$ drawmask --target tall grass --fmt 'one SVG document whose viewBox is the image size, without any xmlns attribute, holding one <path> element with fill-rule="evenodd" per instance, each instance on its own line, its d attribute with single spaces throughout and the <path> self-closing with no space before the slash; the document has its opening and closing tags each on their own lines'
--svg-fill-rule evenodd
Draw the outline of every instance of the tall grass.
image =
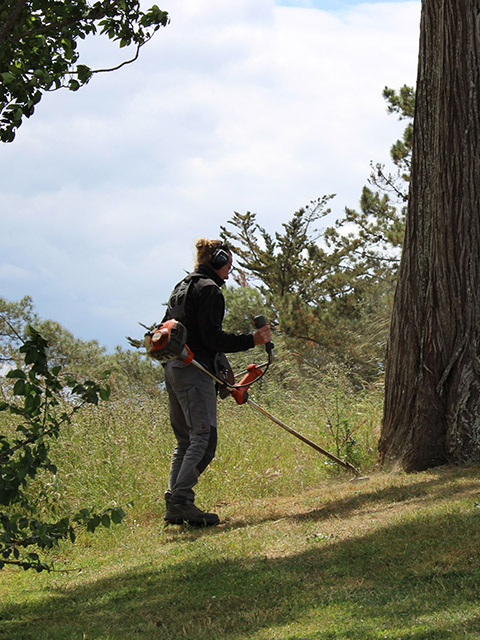
<svg viewBox="0 0 480 640">
<path fill-rule="evenodd" d="M 59 470 L 55 477 L 47 476 L 40 479 L 41 492 L 58 511 L 84 506 L 108 507 L 117 504 L 129 507 L 129 511 L 135 519 L 148 518 L 164 509 L 163 494 L 167 485 L 170 457 L 175 443 L 169 422 L 167 396 L 161 394 L 153 398 L 146 396 L 122 396 L 98 407 L 86 407 L 63 432 L 53 448 L 53 459 Z M 219 443 L 216 457 L 197 484 L 198 503 L 207 507 L 230 502 L 239 497 L 252 499 L 293 494 L 311 488 L 331 474 L 344 474 L 342 469 L 247 405 L 237 405 L 230 397 L 218 402 Z M 365 390 L 355 390 L 341 371 L 334 370 L 319 381 L 281 381 L 266 377 L 251 389 L 252 398 L 285 423 L 336 455 L 366 469 L 373 468 L 376 456 L 376 442 L 381 406 L 381 386 L 374 385 Z M 40 491 L 37 483 L 33 491 Z"/>
</svg>

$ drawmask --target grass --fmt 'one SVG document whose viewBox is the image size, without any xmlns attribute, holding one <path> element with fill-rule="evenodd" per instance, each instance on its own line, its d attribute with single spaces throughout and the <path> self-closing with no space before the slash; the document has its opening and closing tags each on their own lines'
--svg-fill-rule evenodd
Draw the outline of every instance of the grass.
<svg viewBox="0 0 480 640">
<path fill-rule="evenodd" d="M 157 500 L 163 501 L 174 438 L 169 423 L 166 399 L 123 397 L 97 407 L 86 407 L 73 423 L 64 427 L 60 438 L 52 448 L 53 460 L 61 472 L 55 477 L 46 476 L 33 486 L 34 496 L 39 493 L 55 503 L 58 512 L 75 510 L 83 506 L 105 507 L 133 503 L 133 517 L 137 520 L 148 519 Z M 206 506 L 237 497 L 256 498 L 289 495 L 316 486 L 320 480 L 343 473 L 340 468 L 247 405 L 239 406 L 231 399 L 219 400 L 219 442 L 215 462 L 207 470 L 198 486 L 198 498 Z M 367 470 L 376 464 L 376 439 L 382 401 L 381 390 L 374 387 L 361 395 L 353 391 L 344 380 L 341 385 L 313 387 L 308 391 L 315 394 L 315 402 L 305 402 L 305 390 L 296 391 L 280 390 L 269 383 L 258 385 L 252 397 L 275 416 L 325 449 Z M 334 395 L 338 393 L 343 397 L 341 407 Z"/>
<path fill-rule="evenodd" d="M 55 556 L 57 568 L 65 567 L 68 571 L 39 574 L 2 571 L 0 589 L 0 637 L 14 640 L 133 639 L 174 639 L 179 638 L 243 640 L 377 639 L 478 638 L 480 634 L 480 512 L 478 503 L 478 467 L 443 468 L 419 474 L 374 474 L 368 481 L 358 484 L 339 479 L 325 480 L 317 487 L 296 495 L 248 500 L 239 497 L 219 506 L 223 524 L 213 530 L 194 530 L 187 527 L 163 527 L 161 508 L 146 522 L 131 519 L 116 529 L 82 537 L 77 545 L 60 549 Z"/>
<path fill-rule="evenodd" d="M 198 504 L 219 511 L 221 526 L 205 530 L 163 525 L 163 496 L 173 441 L 163 400 L 122 398 L 85 413 L 64 431 L 52 450 L 60 473 L 38 479 L 32 489 L 39 498 L 39 509 L 55 509 L 58 516 L 84 506 L 130 505 L 123 524 L 91 534 L 81 533 L 75 545 L 64 544 L 49 555 L 56 569 L 50 573 L 23 572 L 9 567 L 0 572 L 0 640 L 173 640 L 185 638 L 200 640 L 455 639 L 480 637 L 480 523 L 478 467 L 442 468 L 418 474 L 375 473 L 375 452 L 381 408 L 381 389 L 373 387 L 360 394 L 334 372 L 328 383 L 279 392 L 268 382 L 255 388 L 255 399 L 278 417 L 326 449 L 349 458 L 371 477 L 365 482 L 352 482 L 345 472 L 247 406 L 238 407 L 229 399 L 219 403 L 219 453 L 198 484 Z"/>
</svg>

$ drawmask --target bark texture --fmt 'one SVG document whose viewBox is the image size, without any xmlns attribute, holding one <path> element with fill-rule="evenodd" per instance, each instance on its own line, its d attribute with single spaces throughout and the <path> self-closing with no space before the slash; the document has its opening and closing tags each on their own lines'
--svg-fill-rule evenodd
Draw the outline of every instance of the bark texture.
<svg viewBox="0 0 480 640">
<path fill-rule="evenodd" d="M 383 463 L 397 461 L 406 471 L 421 470 L 449 462 L 480 461 L 480 152 L 480 0 L 423 0 L 422 6 L 411 181 L 405 240 L 395 300 L 387 358 L 384 418 L 380 443 L 380 458 Z"/>
</svg>

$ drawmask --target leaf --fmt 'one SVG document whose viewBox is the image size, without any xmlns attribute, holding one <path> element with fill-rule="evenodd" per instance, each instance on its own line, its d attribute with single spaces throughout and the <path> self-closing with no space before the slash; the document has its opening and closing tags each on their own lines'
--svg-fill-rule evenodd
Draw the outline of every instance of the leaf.
<svg viewBox="0 0 480 640">
<path fill-rule="evenodd" d="M 17 396 L 21 396 L 25 395 L 26 384 L 24 380 L 22 379 L 18 379 L 14 386 L 13 393 Z"/>
<path fill-rule="evenodd" d="M 27 413 L 32 413 L 32 411 L 38 407 L 40 403 L 40 397 L 37 395 L 33 394 L 29 394 L 26 396 L 25 403 L 25 410 L 29 412 Z"/>
<path fill-rule="evenodd" d="M 114 507 L 111 511 L 111 519 L 114 524 L 120 524 L 124 517 L 125 517 L 125 513 L 121 507 Z"/>
<path fill-rule="evenodd" d="M 36 348 L 32 348 L 30 345 L 26 345 L 25 353 L 26 353 L 24 361 L 25 361 L 25 364 L 32 364 L 36 363 L 39 359 L 39 352 Z"/>
<path fill-rule="evenodd" d="M 73 520 L 77 522 L 81 522 L 86 520 L 91 517 L 90 516 L 90 510 L 87 508 L 83 508 L 74 516 Z"/>
<path fill-rule="evenodd" d="M 77 68 L 77 75 L 79 82 L 83 84 L 87 82 L 91 78 L 92 74 L 92 70 L 87 66 L 86 65 L 78 64 L 76 70 Z"/>
<path fill-rule="evenodd" d="M 94 515 L 87 523 L 87 531 L 92 532 L 94 532 L 96 528 L 100 525 L 101 521 L 101 519 L 99 515 Z"/>
<path fill-rule="evenodd" d="M 26 379 L 26 376 L 25 372 L 19 369 L 14 369 L 16 370 L 9 371 L 6 376 L 6 378 L 14 379 L 18 378 L 19 379 Z"/>
<path fill-rule="evenodd" d="M 104 401 L 108 401 L 110 397 L 111 390 L 109 386 L 107 384 L 105 388 L 101 388 L 99 391 L 100 398 Z"/>
</svg>

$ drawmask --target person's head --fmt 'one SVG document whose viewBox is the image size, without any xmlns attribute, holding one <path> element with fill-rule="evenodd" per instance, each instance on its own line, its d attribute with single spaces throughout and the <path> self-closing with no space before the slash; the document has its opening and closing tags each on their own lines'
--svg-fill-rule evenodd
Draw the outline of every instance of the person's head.
<svg viewBox="0 0 480 640">
<path fill-rule="evenodd" d="M 202 264 L 206 264 L 215 270 L 222 279 L 226 280 L 232 265 L 232 254 L 228 246 L 220 240 L 212 240 L 205 238 L 199 238 L 196 242 L 196 267 Z"/>
</svg>

